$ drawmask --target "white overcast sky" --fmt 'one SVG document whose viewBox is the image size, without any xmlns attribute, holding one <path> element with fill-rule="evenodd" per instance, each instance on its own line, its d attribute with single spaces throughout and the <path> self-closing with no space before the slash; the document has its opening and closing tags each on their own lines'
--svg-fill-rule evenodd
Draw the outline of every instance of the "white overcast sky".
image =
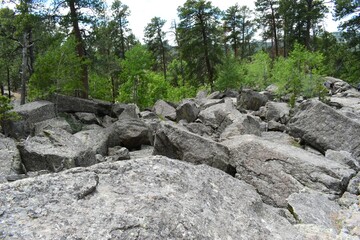
<svg viewBox="0 0 360 240">
<path fill-rule="evenodd" d="M 178 21 L 177 14 L 177 8 L 183 5 L 187 0 L 121 0 L 122 3 L 128 5 L 132 15 L 128 18 L 130 27 L 137 38 L 142 41 L 143 39 L 143 32 L 146 25 L 150 22 L 153 17 L 159 17 L 167 21 L 164 31 L 170 31 L 171 22 L 175 19 Z M 225 10 L 229 7 L 237 3 L 241 6 L 246 5 L 253 9 L 255 6 L 254 1 L 250 0 L 211 0 L 213 6 L 218 6 L 221 10 Z M 332 19 L 331 14 L 329 14 L 324 24 L 326 30 L 330 32 L 337 31 L 337 23 L 333 22 Z M 110 7 L 113 0 L 106 0 L 107 3 Z M 167 36 L 170 38 L 172 36 Z"/>
</svg>

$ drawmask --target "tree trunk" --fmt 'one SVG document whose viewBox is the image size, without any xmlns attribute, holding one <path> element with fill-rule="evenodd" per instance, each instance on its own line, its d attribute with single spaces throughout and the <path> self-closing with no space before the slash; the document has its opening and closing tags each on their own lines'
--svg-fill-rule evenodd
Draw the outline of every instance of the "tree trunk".
<svg viewBox="0 0 360 240">
<path fill-rule="evenodd" d="M 75 4 L 75 0 L 69 0 L 68 3 L 69 3 L 71 20 L 73 27 L 73 31 L 76 41 L 76 49 L 78 57 L 81 58 L 82 62 L 83 62 L 82 67 L 82 77 L 81 75 L 83 87 L 80 97 L 87 99 L 88 97 L 89 88 L 88 77 L 88 68 L 86 63 L 85 62 L 86 56 L 85 52 L 85 48 L 81 34 L 78 21 L 78 14 L 76 10 Z"/>
<path fill-rule="evenodd" d="M 22 64 L 21 83 L 21 99 L 20 103 L 21 105 L 25 104 L 26 98 L 26 92 L 27 94 L 26 88 L 26 84 L 28 80 L 28 57 L 29 39 L 29 35 L 28 31 L 25 31 L 23 35 L 22 57 Z"/>
<path fill-rule="evenodd" d="M 311 12 L 313 7 L 312 4 L 312 0 L 307 0 L 307 7 L 306 24 L 305 42 L 306 49 L 310 51 L 311 50 L 310 41 L 311 41 L 310 36 L 310 32 L 312 27 L 311 20 Z"/>
<path fill-rule="evenodd" d="M 11 91 L 10 76 L 10 69 L 8 65 L 7 68 L 7 83 L 8 93 L 8 97 L 11 98 Z"/>
<path fill-rule="evenodd" d="M 274 40 L 275 49 L 275 53 L 276 57 L 279 56 L 278 44 L 277 31 L 276 20 L 274 11 L 273 7 L 273 3 L 271 1 L 270 8 L 271 6 L 272 21 L 272 25 Z"/>
<path fill-rule="evenodd" d="M 213 79 L 214 77 L 213 70 L 211 67 L 209 52 L 208 47 L 208 43 L 206 31 L 205 27 L 205 23 L 203 22 L 201 18 L 200 17 L 200 21 L 202 29 L 202 35 L 203 43 L 205 58 L 206 66 L 209 76 L 209 83 L 212 91 L 213 87 Z"/>
</svg>

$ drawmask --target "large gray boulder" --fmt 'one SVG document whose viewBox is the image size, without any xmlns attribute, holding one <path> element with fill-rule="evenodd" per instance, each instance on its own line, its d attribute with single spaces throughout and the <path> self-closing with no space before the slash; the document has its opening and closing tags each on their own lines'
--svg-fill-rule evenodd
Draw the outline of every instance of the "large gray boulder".
<svg viewBox="0 0 360 240">
<path fill-rule="evenodd" d="M 0 135 L 0 183 L 5 182 L 7 181 L 9 177 L 20 174 L 24 173 L 24 169 L 21 160 L 20 154 L 17 148 L 16 144 L 14 140 L 10 138 L 6 138 Z"/>
<path fill-rule="evenodd" d="M 185 120 L 190 123 L 196 120 L 200 111 L 198 107 L 194 101 L 188 100 L 184 100 L 186 101 L 181 102 L 176 109 L 176 113 L 177 121 L 184 120 Z"/>
<path fill-rule="evenodd" d="M 51 101 L 55 104 L 55 108 L 57 112 L 65 112 L 69 113 L 82 112 L 93 113 L 99 116 L 111 115 L 112 111 L 112 103 L 100 100 L 92 99 L 86 99 L 75 97 L 57 94 L 56 94 L 52 97 Z"/>
<path fill-rule="evenodd" d="M 148 126 L 142 121 L 138 119 L 134 118 L 124 118 L 126 119 L 121 119 L 117 121 L 109 127 L 107 128 L 108 138 L 108 147 L 121 146 L 128 148 L 129 150 L 136 149 L 140 149 L 142 145 L 149 145 L 151 142 L 151 132 Z"/>
<path fill-rule="evenodd" d="M 100 154 L 104 156 L 106 156 L 108 152 L 108 144 L 107 146 L 108 138 L 108 132 L 103 128 L 98 128 L 100 129 L 96 129 L 81 131 L 73 135 L 77 138 L 80 139 L 83 144 L 89 148 L 91 148 L 96 154 Z"/>
<path fill-rule="evenodd" d="M 88 166 L 96 164 L 95 153 L 78 139 L 66 131 L 61 129 L 53 129 L 51 130 L 44 130 L 42 134 L 26 139 L 23 143 L 19 145 L 19 148 L 23 164 L 24 164 L 27 171 L 37 171 L 46 170 L 56 172 L 66 169 L 82 166 Z"/>
<path fill-rule="evenodd" d="M 18 114 L 20 119 L 16 121 L 4 121 L 3 126 L 3 130 L 6 136 L 8 136 L 19 139 L 21 138 L 25 138 L 31 134 L 34 130 L 36 123 L 53 118 L 55 118 L 54 104 L 50 102 L 46 101 L 35 101 L 30 103 L 29 103 L 15 107 L 12 111 Z"/>
<path fill-rule="evenodd" d="M 43 130 L 49 129 L 60 128 L 70 133 L 73 133 L 73 130 L 68 122 L 67 122 L 65 118 L 61 117 L 55 117 L 57 118 L 52 118 L 41 122 L 35 123 L 34 135 L 37 135 L 43 132 Z"/>
<path fill-rule="evenodd" d="M 131 104 L 117 103 L 113 105 L 112 110 L 112 114 L 118 118 L 138 118 L 138 114 L 140 113 L 138 106 L 135 104 Z"/>
<path fill-rule="evenodd" d="M 276 214 L 274 210 L 263 203 L 253 187 L 222 172 L 204 165 L 197 166 L 161 157 L 153 157 L 144 159 L 98 164 L 88 168 L 79 168 L 56 174 L 51 174 L 0 185 L 0 214 L 1 218 L 0 237 L 6 239 L 97 239 L 238 239 L 292 239 L 302 239 L 302 235 L 285 219 Z"/>
<path fill-rule="evenodd" d="M 307 191 L 301 191 L 303 192 L 295 193 L 291 194 L 287 199 L 288 203 L 288 207 L 299 223 L 306 224 L 313 224 L 324 227 L 332 229 L 336 231 L 338 226 L 336 222 L 337 216 L 340 212 L 341 208 L 339 204 L 334 201 L 329 200 L 328 196 L 317 192 Z"/>
<path fill-rule="evenodd" d="M 154 155 L 161 155 L 176 159 L 187 161 L 190 161 L 195 164 L 206 164 L 230 173 L 231 167 L 228 161 L 229 153 L 227 148 L 220 144 L 211 140 L 192 133 L 185 129 L 172 123 L 161 122 L 161 126 L 156 133 L 154 147 Z"/>
<path fill-rule="evenodd" d="M 338 150 L 343 150 L 352 153 L 356 158 L 360 157 L 360 124 L 345 116 L 323 103 L 316 100 L 310 100 L 301 104 L 297 112 L 290 120 L 288 124 L 289 133 L 293 136 L 303 139 L 307 144 L 324 153 L 327 149 Z"/>
<path fill-rule="evenodd" d="M 254 91 L 250 89 L 243 89 L 240 94 L 237 100 L 237 107 L 240 109 L 250 110 L 254 111 L 258 111 L 260 107 L 265 105 L 268 100 L 268 98 L 264 95 L 260 93 Z"/>
<path fill-rule="evenodd" d="M 163 118 L 166 118 L 170 120 L 175 121 L 176 119 L 176 109 L 168 103 L 162 100 L 158 100 L 154 105 L 153 108 L 153 112 L 154 112 L 159 116 Z"/>
<path fill-rule="evenodd" d="M 271 120 L 285 124 L 289 118 L 290 111 L 290 107 L 289 106 L 287 103 L 279 102 L 267 102 L 265 106 L 265 112 L 264 116 L 266 120 L 271 121 Z"/>
<path fill-rule="evenodd" d="M 221 143 L 230 149 L 230 163 L 236 167 L 236 176 L 241 179 L 254 186 L 263 198 L 264 202 L 277 207 L 286 207 L 287 203 L 286 198 L 292 194 L 297 192 L 306 187 L 318 191 L 338 196 L 342 194 L 346 189 L 348 182 L 355 173 L 355 171 L 344 165 L 314 154 L 297 147 L 276 142 L 271 142 L 252 135 L 242 135 Z"/>
</svg>

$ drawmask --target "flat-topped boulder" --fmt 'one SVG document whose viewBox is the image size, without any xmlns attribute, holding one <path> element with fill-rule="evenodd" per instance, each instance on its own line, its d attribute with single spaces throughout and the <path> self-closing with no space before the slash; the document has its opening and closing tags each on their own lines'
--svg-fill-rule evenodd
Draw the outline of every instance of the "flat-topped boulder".
<svg viewBox="0 0 360 240">
<path fill-rule="evenodd" d="M 285 219 L 277 214 L 274 210 L 262 202 L 260 197 L 253 187 L 218 170 L 204 165 L 198 166 L 157 156 L 149 158 L 111 163 L 101 163 L 88 168 L 79 168 L 56 174 L 51 174 L 0 185 L 0 213 L 1 217 L 0 232 L 2 238 L 27 239 L 101 239 L 105 237 L 111 239 L 180 239 L 287 239 L 292 240 L 303 239 L 301 234 Z"/>
<path fill-rule="evenodd" d="M 55 104 L 55 108 L 57 112 L 62 112 L 73 113 L 80 112 L 93 113 L 99 116 L 111 115 L 112 113 L 112 103 L 95 99 L 86 99 L 75 97 L 58 94 L 56 94 L 52 97 L 51 101 Z"/>
<path fill-rule="evenodd" d="M 355 175 L 355 171 L 351 169 L 347 166 L 318 155 L 313 154 L 303 149 L 282 143 L 268 141 L 256 136 L 250 135 L 244 135 L 233 138 L 221 143 L 229 148 L 230 152 L 230 162 L 236 169 L 236 176 L 241 179 L 254 186 L 263 198 L 264 202 L 277 207 L 287 207 L 286 198 L 292 194 L 297 192 L 306 187 L 321 192 L 334 195 L 339 196 L 345 191 L 350 179 Z"/>
<path fill-rule="evenodd" d="M 190 161 L 195 164 L 206 164 L 224 171 L 228 172 L 232 169 L 229 163 L 228 149 L 222 145 L 210 139 L 202 137 L 190 132 L 186 129 L 173 123 L 162 122 L 156 133 L 154 147 L 154 155 L 161 155 L 176 159 L 187 161 Z"/>
<path fill-rule="evenodd" d="M 295 137 L 300 138 L 309 145 L 324 153 L 327 149 L 338 150 L 343 150 L 352 153 L 356 158 L 360 158 L 360 123 L 349 118 L 327 105 L 319 101 L 314 100 L 310 100 L 301 104 L 297 112 L 290 120 L 288 124 L 288 129 L 291 135 Z"/>
<path fill-rule="evenodd" d="M 53 129 L 49 130 L 44 130 L 43 133 L 27 139 L 19 145 L 20 152 L 22 161 L 27 171 L 36 171 L 47 170 L 52 172 L 56 172 L 71 168 L 82 166 L 89 166 L 96 163 L 95 152 L 90 148 L 81 142 L 81 140 L 64 130 L 60 129 Z"/>
<path fill-rule="evenodd" d="M 14 121 L 4 121 L 3 125 L 2 125 L 5 135 L 9 136 L 16 139 L 25 138 L 31 134 L 34 130 L 36 123 L 46 120 L 50 119 L 55 118 L 55 111 L 54 104 L 50 102 L 46 101 L 36 101 L 28 103 L 23 105 L 17 106 L 11 111 L 16 113 L 19 115 L 19 119 Z"/>
</svg>

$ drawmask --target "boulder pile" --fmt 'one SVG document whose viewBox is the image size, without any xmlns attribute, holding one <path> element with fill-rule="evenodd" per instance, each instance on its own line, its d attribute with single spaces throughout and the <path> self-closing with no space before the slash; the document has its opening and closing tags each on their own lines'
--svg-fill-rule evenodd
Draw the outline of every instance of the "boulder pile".
<svg viewBox="0 0 360 240">
<path fill-rule="evenodd" d="M 110 103 L 96 100 L 87 100 L 59 95 L 54 96 L 51 101 L 40 101 L 29 103 L 14 109 L 20 116 L 20 120 L 3 122 L 0 144 L 0 239 L 360 239 L 360 98 L 355 90 L 338 79 L 326 78 L 325 86 L 329 87 L 330 99 L 325 103 L 312 99 L 299 101 L 293 110 L 287 103 L 274 101 L 272 92 L 255 92 L 251 90 L 216 92 L 209 94 L 200 91 L 195 99 L 186 99 L 176 104 L 160 100 L 150 109 L 141 112 L 135 104 Z"/>
</svg>

